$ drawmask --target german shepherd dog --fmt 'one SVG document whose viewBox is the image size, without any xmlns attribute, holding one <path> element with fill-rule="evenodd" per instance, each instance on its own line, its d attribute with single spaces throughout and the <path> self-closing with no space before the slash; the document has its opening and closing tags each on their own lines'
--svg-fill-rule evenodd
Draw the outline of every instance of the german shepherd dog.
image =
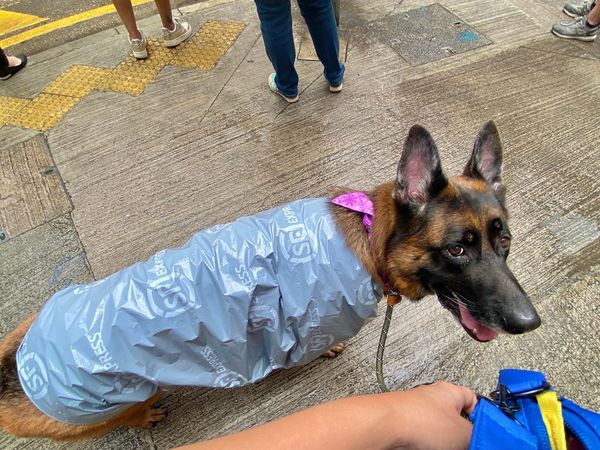
<svg viewBox="0 0 600 450">
<path fill-rule="evenodd" d="M 337 205 L 330 205 L 331 214 L 346 243 L 376 282 L 412 300 L 418 300 L 429 294 L 436 294 L 441 304 L 451 312 L 470 336 L 479 341 L 489 341 L 500 333 L 519 334 L 538 328 L 541 321 L 531 302 L 506 264 L 511 242 L 505 198 L 505 190 L 501 180 L 502 148 L 496 125 L 490 121 L 481 129 L 462 175 L 448 178 L 443 173 L 436 145 L 427 130 L 417 125 L 411 128 L 400 159 L 395 180 L 377 186 L 368 196 L 372 201 L 375 213 L 370 238 L 365 230 L 361 214 Z M 24 393 L 17 371 L 16 353 L 34 318 L 30 318 L 9 333 L 0 344 L 0 426 L 6 431 L 18 436 L 39 436 L 61 439 L 83 438 L 105 433 L 119 426 L 147 427 L 162 419 L 166 412 L 150 406 L 158 400 L 158 394 L 102 422 L 82 425 L 70 425 L 52 419 L 37 409 Z M 349 191 L 338 190 L 335 195 Z"/>
</svg>

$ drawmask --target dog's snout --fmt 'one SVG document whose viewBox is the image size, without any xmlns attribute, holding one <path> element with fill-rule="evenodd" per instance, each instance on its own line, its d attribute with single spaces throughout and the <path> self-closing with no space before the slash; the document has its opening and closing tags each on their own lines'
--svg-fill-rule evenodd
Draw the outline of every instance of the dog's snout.
<svg viewBox="0 0 600 450">
<path fill-rule="evenodd" d="M 511 334 L 520 334 L 534 330 L 541 325 L 541 319 L 535 309 L 532 307 L 525 310 L 517 311 L 509 317 L 505 317 L 505 331 Z"/>
</svg>

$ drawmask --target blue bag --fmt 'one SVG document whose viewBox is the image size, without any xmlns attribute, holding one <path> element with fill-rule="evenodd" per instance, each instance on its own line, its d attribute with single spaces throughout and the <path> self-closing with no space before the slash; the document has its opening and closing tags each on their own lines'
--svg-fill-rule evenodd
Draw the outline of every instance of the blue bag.
<svg viewBox="0 0 600 450">
<path fill-rule="evenodd" d="M 587 410 L 567 399 L 559 396 L 550 386 L 543 373 L 532 371 L 513 369 L 505 369 L 500 371 L 497 389 L 492 394 L 490 399 L 482 397 L 470 417 L 474 425 L 469 450 L 503 450 L 507 449 L 530 450 L 600 450 L 600 414 Z"/>
</svg>

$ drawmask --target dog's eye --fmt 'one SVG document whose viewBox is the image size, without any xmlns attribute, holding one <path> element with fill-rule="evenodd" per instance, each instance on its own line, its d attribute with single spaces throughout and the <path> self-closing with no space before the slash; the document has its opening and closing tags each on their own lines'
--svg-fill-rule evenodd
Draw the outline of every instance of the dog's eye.
<svg viewBox="0 0 600 450">
<path fill-rule="evenodd" d="M 465 251 L 464 247 L 460 245 L 456 245 L 449 247 L 447 250 L 449 254 L 453 257 L 459 257 L 463 255 L 464 255 Z"/>
</svg>

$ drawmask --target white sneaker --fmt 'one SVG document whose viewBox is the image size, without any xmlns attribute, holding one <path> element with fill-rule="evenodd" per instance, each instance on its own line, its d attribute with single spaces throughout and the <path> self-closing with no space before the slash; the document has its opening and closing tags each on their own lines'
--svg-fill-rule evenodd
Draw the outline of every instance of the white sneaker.
<svg viewBox="0 0 600 450">
<path fill-rule="evenodd" d="M 189 23 L 181 20 L 180 18 L 172 18 L 175 25 L 174 29 L 170 30 L 166 28 L 162 28 L 164 44 L 167 47 L 174 47 L 178 45 L 188 39 L 192 34 L 192 29 Z"/>
<path fill-rule="evenodd" d="M 330 84 L 329 87 L 329 91 L 333 93 L 338 93 L 342 91 L 343 87 L 343 83 L 341 81 L 340 84 L 335 86 Z"/>
<path fill-rule="evenodd" d="M 140 30 L 141 39 L 128 39 L 131 50 L 134 57 L 138 59 L 145 59 L 148 57 L 147 46 L 147 40 L 144 34 Z"/>
<path fill-rule="evenodd" d="M 298 93 L 294 96 L 287 96 L 282 93 L 278 88 L 275 81 L 276 73 L 273 73 L 269 75 L 268 80 L 268 84 L 271 91 L 276 94 L 280 95 L 283 99 L 289 103 L 293 103 L 297 102 L 299 99 Z"/>
</svg>

